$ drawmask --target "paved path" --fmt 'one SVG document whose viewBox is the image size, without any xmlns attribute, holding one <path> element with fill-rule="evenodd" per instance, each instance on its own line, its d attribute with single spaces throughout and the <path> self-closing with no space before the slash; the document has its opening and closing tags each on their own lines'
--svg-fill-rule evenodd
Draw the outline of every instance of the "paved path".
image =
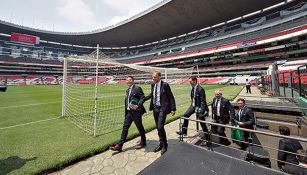
<svg viewBox="0 0 307 175">
<path fill-rule="evenodd" d="M 140 136 L 134 139 L 125 143 L 123 149 L 122 153 L 117 153 L 110 150 L 104 152 L 100 154 L 79 162 L 60 171 L 55 172 L 50 175 L 97 175 L 108 174 L 129 175 L 136 174 L 152 163 L 154 161 L 161 156 L 159 151 L 158 153 L 151 152 L 158 144 L 158 137 L 157 130 L 154 130 L 146 134 L 147 140 L 147 146 L 144 148 L 139 150 L 135 150 L 134 147 L 140 139 Z M 179 137 L 176 133 L 179 129 L 179 120 L 174 121 L 165 126 L 166 131 L 169 145 L 169 149 L 179 141 Z M 188 128 L 194 129 L 196 128 L 195 123 L 191 123 Z M 193 136 L 197 133 L 194 131 L 189 131 L 189 135 Z M 193 138 L 191 137 L 186 137 L 185 140 Z"/>
<path fill-rule="evenodd" d="M 284 103 L 288 103 L 287 99 L 280 97 L 269 97 L 269 96 L 265 94 L 261 94 L 260 90 L 255 86 L 252 86 L 251 89 L 252 94 L 247 94 L 245 88 L 243 88 L 239 95 L 238 95 L 234 101 L 235 103 L 238 98 L 244 98 L 245 100 L 252 101 L 258 101 L 259 103 L 264 102 Z"/>
<path fill-rule="evenodd" d="M 246 101 L 247 106 L 251 107 L 252 108 L 257 108 L 265 110 L 275 110 L 289 112 L 294 112 L 297 114 L 295 115 L 300 115 L 300 110 L 297 104 L 291 98 L 279 97 L 270 97 L 266 94 L 262 95 L 259 90 L 256 86 L 252 86 L 251 89 L 252 94 L 247 94 L 245 91 L 245 87 L 233 102 L 233 105 L 237 106 L 236 102 L 238 98 L 244 98 Z"/>
</svg>

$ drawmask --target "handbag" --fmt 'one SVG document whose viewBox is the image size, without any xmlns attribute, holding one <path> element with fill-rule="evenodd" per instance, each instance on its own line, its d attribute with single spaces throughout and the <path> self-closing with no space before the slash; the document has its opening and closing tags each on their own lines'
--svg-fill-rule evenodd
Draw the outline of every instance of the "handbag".
<svg viewBox="0 0 307 175">
<path fill-rule="evenodd" d="M 239 130 L 240 129 L 235 129 L 231 128 L 231 139 L 233 139 L 232 141 L 238 145 L 240 146 L 242 143 L 240 141 L 242 137 L 243 139 L 243 133 L 244 135 L 243 131 Z M 237 126 L 237 122 L 239 121 L 235 120 L 232 122 L 232 126 Z"/>
</svg>

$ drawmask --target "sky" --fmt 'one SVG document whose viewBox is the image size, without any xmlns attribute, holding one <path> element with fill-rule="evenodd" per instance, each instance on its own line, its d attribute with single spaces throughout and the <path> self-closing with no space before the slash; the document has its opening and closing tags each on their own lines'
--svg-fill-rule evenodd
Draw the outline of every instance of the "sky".
<svg viewBox="0 0 307 175">
<path fill-rule="evenodd" d="M 83 32 L 96 30 L 116 24 L 137 14 L 161 2 L 163 0 L 1 0 L 0 13 L 0 20 L 1 20 L 33 28 L 52 31 L 69 32 Z"/>
</svg>

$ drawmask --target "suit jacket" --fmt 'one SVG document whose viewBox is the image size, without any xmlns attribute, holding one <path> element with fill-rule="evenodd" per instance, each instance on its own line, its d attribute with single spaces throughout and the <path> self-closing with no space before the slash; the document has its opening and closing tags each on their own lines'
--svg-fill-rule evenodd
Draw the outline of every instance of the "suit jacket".
<svg viewBox="0 0 307 175">
<path fill-rule="evenodd" d="M 195 95 L 195 107 L 200 107 L 201 109 L 200 114 L 204 114 L 205 111 L 209 112 L 209 111 L 206 101 L 206 97 L 205 90 L 198 84 L 196 87 L 195 93 L 194 97 Z M 191 105 L 193 105 L 193 94 L 194 89 L 192 89 L 191 92 Z"/>
<path fill-rule="evenodd" d="M 277 156 L 278 160 L 279 160 L 292 163 L 294 164 L 298 164 L 299 163 L 295 155 L 298 149 L 302 149 L 302 147 L 300 143 L 298 141 L 289 139 L 281 139 L 279 142 L 279 150 L 283 150 L 285 151 L 295 153 L 293 154 L 280 151 L 278 151 L 278 155 Z M 279 161 L 277 162 L 280 169 L 285 163 Z"/>
<path fill-rule="evenodd" d="M 172 112 L 170 111 L 176 111 L 176 108 L 175 99 L 168 83 L 161 81 L 160 92 L 160 102 L 161 108 L 163 112 L 163 113 L 167 115 L 168 114 Z M 154 88 L 155 84 L 152 84 L 151 88 L 151 92 L 146 98 L 145 96 L 145 101 L 151 99 L 150 104 L 150 111 L 154 109 L 153 100 Z"/>
<path fill-rule="evenodd" d="M 246 105 L 243 109 L 240 120 L 239 119 L 239 112 L 235 115 L 234 119 L 236 119 L 238 121 L 243 122 L 244 126 L 240 126 L 240 127 L 249 129 L 253 129 L 253 125 L 255 124 L 255 120 L 253 111 L 249 108 Z"/>
<path fill-rule="evenodd" d="M 235 115 L 234 107 L 230 104 L 229 100 L 225 99 L 226 98 L 221 97 L 220 108 L 220 117 L 221 119 L 226 121 L 226 123 L 229 123 L 230 118 L 231 117 L 229 116 L 234 117 Z M 216 116 L 216 110 L 217 112 L 215 105 L 216 100 L 217 100 L 215 96 L 213 99 L 212 105 L 212 109 L 213 119 L 217 120 Z"/>
<path fill-rule="evenodd" d="M 136 85 L 133 85 L 130 95 L 129 101 L 131 102 L 132 99 L 135 99 L 139 101 L 137 105 L 138 105 L 138 110 L 135 111 L 139 112 L 142 116 L 145 112 L 146 114 L 146 111 L 143 105 L 144 101 L 144 94 L 142 88 Z M 127 107 L 127 98 L 128 96 L 126 95 L 125 100 L 125 115 L 126 115 L 128 110 L 127 109 L 128 105 Z M 126 93 L 127 95 L 129 93 L 128 90 L 130 89 L 127 89 Z M 130 110 L 132 110 L 131 108 Z"/>
<path fill-rule="evenodd" d="M 292 165 L 285 165 L 284 168 L 284 172 L 289 173 L 287 174 L 298 175 L 307 175 L 307 167 L 300 167 Z"/>
</svg>

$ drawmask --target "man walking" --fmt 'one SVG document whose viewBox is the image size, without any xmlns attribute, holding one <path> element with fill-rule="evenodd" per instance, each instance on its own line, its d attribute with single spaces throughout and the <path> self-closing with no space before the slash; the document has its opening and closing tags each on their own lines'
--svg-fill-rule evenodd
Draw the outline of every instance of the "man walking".
<svg viewBox="0 0 307 175">
<path fill-rule="evenodd" d="M 212 107 L 212 112 L 213 116 L 212 117 L 214 122 L 217 123 L 225 125 L 229 123 L 230 117 L 234 117 L 235 114 L 234 107 L 230 104 L 229 100 L 226 99 L 222 97 L 222 91 L 220 90 L 216 90 L 215 93 L 215 97 L 213 98 Z M 213 126 L 212 125 L 211 130 L 214 133 L 218 133 L 220 137 L 220 140 L 221 144 L 228 145 L 232 144 L 231 143 L 226 137 L 225 131 L 225 127 L 217 126 L 219 127 Z"/>
<path fill-rule="evenodd" d="M 249 129 L 253 129 L 253 125 L 255 124 L 255 120 L 253 111 L 249 108 L 246 106 L 245 101 L 243 98 L 239 98 L 237 101 L 239 106 L 239 110 L 232 121 L 234 123 L 238 125 L 240 126 L 238 127 Z M 250 136 L 250 132 L 242 131 L 243 135 L 241 136 L 240 141 L 248 142 L 248 137 Z M 240 146 L 242 150 L 244 150 L 246 149 L 248 145 L 246 143 L 240 142 Z"/>
<path fill-rule="evenodd" d="M 166 134 L 164 127 L 165 123 L 166 117 L 169 114 L 175 115 L 176 107 L 174 96 L 168 83 L 162 81 L 161 78 L 161 73 L 157 71 L 153 71 L 152 78 L 154 83 L 151 88 L 151 92 L 146 98 L 145 96 L 145 100 L 147 100 L 151 99 L 150 104 L 150 111 L 153 110 L 153 114 L 156 125 L 158 131 L 159 139 L 159 145 L 152 151 L 157 152 L 161 150 L 161 155 L 163 155 L 167 150 L 168 146 Z"/>
<path fill-rule="evenodd" d="M 247 78 L 246 80 L 246 93 L 250 93 L 251 95 L 251 85 L 250 80 L 249 82 Z"/>
<path fill-rule="evenodd" d="M 208 116 L 209 109 L 208 108 L 206 101 L 206 96 L 205 91 L 201 85 L 197 83 L 197 78 L 195 77 L 190 77 L 189 80 L 190 85 L 192 86 L 191 95 L 191 104 L 189 108 L 187 110 L 184 115 L 184 117 L 189 118 L 192 114 L 196 113 L 196 116 L 197 114 L 199 120 L 201 120 L 205 121 L 205 117 Z M 182 130 L 181 132 L 177 132 L 177 134 L 182 135 L 187 135 L 187 130 L 189 122 L 189 120 L 184 120 L 184 122 L 182 126 Z M 206 124 L 204 123 L 200 123 L 201 126 L 205 135 L 206 140 L 209 140 L 208 130 Z"/>
<path fill-rule="evenodd" d="M 140 149 L 146 146 L 146 140 L 145 131 L 142 122 L 142 115 L 146 112 L 144 106 L 143 107 L 144 99 L 144 94 L 142 88 L 134 84 L 134 79 L 132 76 L 128 76 L 126 80 L 127 80 L 128 87 L 129 87 L 126 92 L 125 103 L 125 116 L 121 137 L 119 143 L 114 146 L 110 147 L 111 150 L 116 151 L 122 151 L 123 144 L 125 143 L 128 133 L 128 131 L 132 123 L 133 122 L 134 122 L 141 136 L 141 142 L 134 148 L 136 149 Z"/>
</svg>

